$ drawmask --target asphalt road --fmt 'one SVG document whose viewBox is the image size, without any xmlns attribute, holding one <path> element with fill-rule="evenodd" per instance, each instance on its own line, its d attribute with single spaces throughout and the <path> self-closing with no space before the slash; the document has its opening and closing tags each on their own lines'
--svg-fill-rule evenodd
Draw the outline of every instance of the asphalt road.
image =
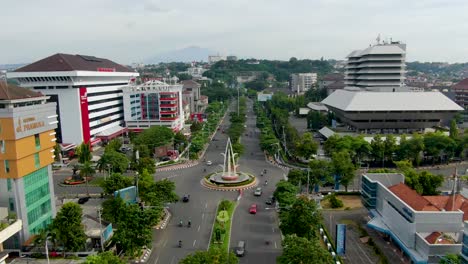
<svg viewBox="0 0 468 264">
<path fill-rule="evenodd" d="M 240 258 L 240 263 L 254 263 L 258 264 L 265 263 L 276 263 L 276 257 L 281 254 L 281 234 L 278 225 L 278 221 L 277 212 L 269 205 L 264 204 L 267 198 L 273 194 L 276 182 L 283 178 L 284 171 L 266 162 L 263 154 L 260 149 L 258 136 L 255 135 L 255 117 L 253 113 L 251 101 L 248 101 L 248 118 L 246 123 L 247 127 L 246 132 L 248 136 L 242 136 L 241 140 L 245 148 L 244 153 L 239 162 L 240 170 L 251 173 L 257 176 L 260 182 L 259 186 L 261 187 L 263 192 L 261 196 L 257 197 L 253 195 L 253 190 L 249 190 L 244 192 L 236 210 L 233 219 L 230 247 L 233 251 L 237 245 L 238 241 L 242 240 L 246 242 L 246 252 L 245 256 Z M 251 204 L 257 203 L 257 214 L 253 215 L 248 212 Z M 261 171 L 266 168 L 267 171 L 266 175 L 260 176 Z M 264 185 L 264 180 L 268 180 L 268 185 Z M 269 241 L 269 246 L 264 242 Z"/>
</svg>

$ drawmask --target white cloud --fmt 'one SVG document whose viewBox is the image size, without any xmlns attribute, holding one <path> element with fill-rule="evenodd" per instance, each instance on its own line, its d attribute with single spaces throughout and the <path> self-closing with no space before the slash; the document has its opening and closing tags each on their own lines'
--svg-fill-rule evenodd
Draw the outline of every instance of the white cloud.
<svg viewBox="0 0 468 264">
<path fill-rule="evenodd" d="M 104 57 L 124 63 L 145 59 L 163 51 L 197 45 L 230 54 L 263 58 L 287 59 L 292 56 L 300 58 L 330 58 L 343 59 L 351 50 L 363 48 L 374 42 L 378 34 L 408 43 L 408 60 L 437 61 L 468 61 L 468 22 L 465 18 L 468 2 L 461 0 L 440 1 L 436 0 L 407 1 L 403 0 L 353 0 L 202 0 L 86 0 L 74 1 L 52 0 L 37 1 L 17 0 L 2 3 L 2 21 L 7 23 L 2 28 L 0 47 L 0 63 L 29 62 L 59 52 L 85 53 Z"/>
</svg>

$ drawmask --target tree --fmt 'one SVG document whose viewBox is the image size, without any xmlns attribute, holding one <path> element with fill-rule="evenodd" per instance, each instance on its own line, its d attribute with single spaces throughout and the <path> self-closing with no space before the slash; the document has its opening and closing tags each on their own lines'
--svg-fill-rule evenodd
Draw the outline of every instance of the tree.
<svg viewBox="0 0 468 264">
<path fill-rule="evenodd" d="M 333 182 L 332 171 L 331 163 L 329 161 L 323 160 L 311 160 L 309 164 L 310 171 L 309 172 L 309 182 L 311 186 L 319 184 L 319 185 L 325 183 L 331 183 Z"/>
<path fill-rule="evenodd" d="M 444 178 L 442 175 L 434 175 L 427 171 L 423 171 L 419 172 L 413 169 L 411 162 L 407 160 L 406 160 L 396 162 L 395 163 L 400 171 L 405 175 L 405 184 L 416 191 L 422 195 L 436 195 L 439 193 L 438 188 L 443 184 Z"/>
<path fill-rule="evenodd" d="M 175 183 L 169 180 L 165 179 L 154 182 L 152 185 L 151 183 L 150 191 L 145 193 L 144 192 L 140 193 L 142 200 L 154 206 L 162 205 L 168 202 L 175 202 L 179 200 L 178 196 L 175 192 Z"/>
<path fill-rule="evenodd" d="M 446 257 L 442 257 L 439 262 L 441 264 L 462 264 L 463 262 L 462 257 L 460 255 L 452 254 L 448 254 L 444 256 Z"/>
<path fill-rule="evenodd" d="M 64 204 L 61 209 L 57 214 L 55 218 L 52 223 L 52 228 L 57 235 L 57 239 L 62 243 L 64 247 L 64 251 L 68 251 L 75 252 L 80 250 L 84 248 L 86 240 L 86 235 L 84 231 L 84 228 L 81 222 L 82 220 L 82 210 L 80 206 L 75 203 L 70 202 Z"/>
<path fill-rule="evenodd" d="M 190 126 L 190 129 L 191 133 L 194 133 L 201 130 L 203 128 L 203 124 L 202 122 L 198 122 L 197 121 L 193 122 Z"/>
<path fill-rule="evenodd" d="M 411 139 L 407 139 L 406 136 L 402 135 L 400 139 L 400 144 L 396 151 L 397 155 L 398 160 L 411 160 L 415 165 L 419 165 L 419 163 L 421 159 L 421 153 L 424 149 L 424 145 L 423 138 L 418 134 L 413 134 Z"/>
<path fill-rule="evenodd" d="M 451 119 L 450 128 L 450 134 L 449 132 L 450 138 L 454 139 L 457 139 L 458 137 L 458 128 L 456 122 L 456 121 L 454 118 L 452 121 Z"/>
<path fill-rule="evenodd" d="M 111 167 L 113 172 L 117 172 L 122 173 L 126 171 L 128 167 L 129 161 L 126 155 L 122 153 L 118 152 L 112 150 L 112 151 L 103 152 L 105 153 L 101 156 L 101 158 L 97 163 L 98 168 L 100 171 L 105 170 L 110 166 Z"/>
<path fill-rule="evenodd" d="M 327 116 L 323 114 L 318 111 L 311 110 L 308 114 L 307 117 L 307 127 L 310 129 L 317 130 L 327 125 L 328 121 Z"/>
<path fill-rule="evenodd" d="M 149 128 L 144 130 L 135 138 L 135 145 L 146 145 L 151 148 L 162 146 L 167 144 L 173 142 L 174 134 L 174 133 L 170 128 L 163 126 L 153 126 Z"/>
<path fill-rule="evenodd" d="M 124 212 L 126 204 L 125 203 L 120 197 L 116 197 L 114 198 L 108 199 L 103 202 L 102 205 L 103 210 L 102 211 L 102 218 L 107 221 L 113 223 L 118 223 L 122 217 L 122 215 Z"/>
<path fill-rule="evenodd" d="M 294 185 L 295 186 L 303 185 L 307 183 L 307 175 L 304 171 L 297 169 L 294 169 L 290 170 L 287 177 L 288 177 L 288 182 Z"/>
<path fill-rule="evenodd" d="M 107 179 L 102 182 L 100 186 L 106 194 L 114 194 L 115 191 L 128 187 L 133 185 L 133 181 L 132 178 L 121 175 L 123 174 L 118 173 L 114 173 L 108 177 L 107 178 Z"/>
<path fill-rule="evenodd" d="M 332 160 L 331 162 L 332 166 L 332 170 L 335 175 L 338 176 L 340 183 L 345 186 L 345 189 L 347 193 L 349 183 L 352 181 L 355 176 L 355 167 L 348 153 L 344 151 L 340 151 L 342 152 L 334 153 L 332 156 Z"/>
<path fill-rule="evenodd" d="M 305 238 L 294 235 L 286 235 L 282 243 L 283 247 L 283 251 L 282 255 L 277 258 L 277 264 L 289 264 L 293 263 L 302 264 L 333 264 L 334 261 L 329 252 L 320 244 L 318 240 L 314 240 L 310 241 Z"/>
<path fill-rule="evenodd" d="M 232 252 L 227 252 L 220 247 L 213 246 L 207 251 L 195 251 L 194 253 L 190 254 L 180 261 L 181 264 L 208 264 L 206 263 L 215 264 L 237 264 L 239 261 L 235 254 Z"/>
<path fill-rule="evenodd" d="M 302 136 L 300 140 L 296 142 L 295 147 L 295 151 L 297 155 L 306 159 L 310 159 L 313 155 L 317 153 L 318 148 L 317 144 L 314 140 L 312 134 L 309 132 L 305 132 Z"/>
<path fill-rule="evenodd" d="M 83 141 L 83 143 L 79 145 L 76 149 L 76 153 L 78 157 L 78 162 L 82 164 L 83 164 L 88 161 L 90 161 L 92 160 L 92 156 L 90 144 L 88 143 L 84 143 Z"/>
<path fill-rule="evenodd" d="M 393 158 L 393 156 L 397 149 L 396 137 L 390 134 L 385 136 L 387 137 L 386 138 L 384 142 L 384 153 L 385 153 L 384 157 L 387 159 L 392 160 Z"/>
<path fill-rule="evenodd" d="M 105 148 L 105 151 L 119 151 L 121 149 L 122 145 L 122 143 L 120 139 L 117 138 L 110 141 L 109 142 Z"/>
<path fill-rule="evenodd" d="M 84 263 L 85 264 L 125 264 L 126 262 L 122 260 L 111 252 L 109 251 L 105 251 L 107 252 L 102 252 L 97 255 L 92 255 L 87 257 Z"/>
<path fill-rule="evenodd" d="M 381 135 L 375 135 L 373 138 L 372 142 L 371 140 L 371 153 L 375 161 L 379 160 L 383 161 L 384 160 L 385 152 L 385 143 L 382 139 Z"/>
<path fill-rule="evenodd" d="M 143 170 L 146 170 L 148 174 L 153 174 L 157 171 L 156 170 L 154 159 L 153 159 L 149 157 L 143 157 L 138 160 L 135 165 L 135 170 L 138 171 L 139 174 L 142 174 Z"/>
<path fill-rule="evenodd" d="M 273 195 L 282 207 L 286 207 L 294 203 L 295 198 L 296 200 L 297 187 L 289 182 L 283 180 L 279 180 L 281 181 L 277 183 L 276 188 Z"/>
<path fill-rule="evenodd" d="M 289 235 L 296 234 L 297 236 L 306 238 L 310 240 L 313 239 L 317 239 L 317 231 L 318 227 L 321 222 L 321 215 L 314 200 L 310 200 L 304 196 L 299 196 L 294 202 L 291 207 L 285 210 L 281 210 L 280 215 L 280 229 L 284 235 Z"/>
<path fill-rule="evenodd" d="M 117 247 L 125 252 L 125 254 L 132 257 L 141 250 L 142 246 L 148 246 L 152 240 L 152 226 L 160 219 L 161 213 L 161 208 L 149 208 L 142 210 L 137 204 L 131 204 L 123 206 L 123 211 L 120 215 L 120 217 L 117 222 L 117 230 L 112 239 L 117 242 Z"/>
</svg>

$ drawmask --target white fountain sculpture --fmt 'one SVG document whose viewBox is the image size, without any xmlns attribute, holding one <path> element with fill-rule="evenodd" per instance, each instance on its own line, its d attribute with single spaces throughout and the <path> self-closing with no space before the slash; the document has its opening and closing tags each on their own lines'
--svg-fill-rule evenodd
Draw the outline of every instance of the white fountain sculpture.
<svg viewBox="0 0 468 264">
<path fill-rule="evenodd" d="M 224 180 L 237 180 L 238 178 L 238 174 L 236 170 L 237 168 L 235 157 L 238 154 L 233 152 L 231 141 L 229 137 L 228 138 L 225 150 L 225 152 L 220 154 L 222 154 L 224 158 L 223 168 L 223 172 L 221 176 Z"/>
</svg>

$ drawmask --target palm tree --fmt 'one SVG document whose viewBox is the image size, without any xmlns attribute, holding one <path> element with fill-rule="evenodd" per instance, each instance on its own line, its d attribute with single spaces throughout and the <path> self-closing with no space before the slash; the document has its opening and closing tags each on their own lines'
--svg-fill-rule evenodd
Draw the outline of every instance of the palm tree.
<svg viewBox="0 0 468 264">
<path fill-rule="evenodd" d="M 80 176 L 85 179 L 86 185 L 86 189 L 88 197 L 89 196 L 88 181 L 88 177 L 90 177 L 94 175 L 96 171 L 95 170 L 91 165 L 91 162 L 89 161 L 85 161 L 81 167 L 80 172 Z"/>
</svg>

